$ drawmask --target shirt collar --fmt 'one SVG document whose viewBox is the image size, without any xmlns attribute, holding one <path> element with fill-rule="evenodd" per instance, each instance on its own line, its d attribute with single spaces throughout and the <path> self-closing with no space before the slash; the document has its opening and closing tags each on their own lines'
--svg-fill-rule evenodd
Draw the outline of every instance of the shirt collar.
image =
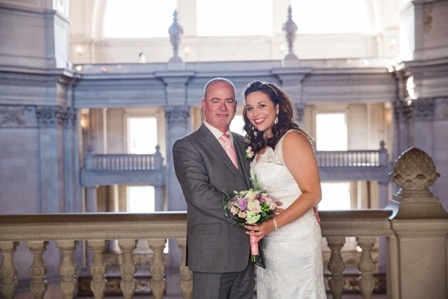
<svg viewBox="0 0 448 299">
<path fill-rule="evenodd" d="M 223 133 L 219 130 L 211 125 L 205 120 L 204 119 L 204 124 L 219 141 L 219 138 Z M 229 130 L 225 133 L 228 134 L 230 137 L 230 139 L 233 143 L 233 138 L 232 133 L 229 128 Z"/>
</svg>

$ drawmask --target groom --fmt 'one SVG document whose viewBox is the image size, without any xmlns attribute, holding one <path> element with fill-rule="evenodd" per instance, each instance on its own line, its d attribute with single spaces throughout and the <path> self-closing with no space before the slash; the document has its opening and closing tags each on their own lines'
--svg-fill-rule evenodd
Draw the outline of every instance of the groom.
<svg viewBox="0 0 448 299">
<path fill-rule="evenodd" d="M 231 225 L 225 215 L 223 207 L 224 191 L 230 195 L 236 190 L 246 190 L 250 188 L 250 181 L 249 164 L 244 155 L 244 138 L 237 134 L 231 133 L 229 129 L 230 124 L 235 115 L 237 103 L 235 96 L 235 88 L 232 82 L 224 78 L 214 78 L 205 85 L 204 96 L 201 103 L 205 116 L 205 120 L 198 130 L 176 141 L 173 146 L 174 167 L 187 204 L 187 265 L 193 273 L 193 299 L 252 299 L 254 288 L 254 267 L 250 260 L 249 238 L 244 229 Z M 235 166 L 230 157 L 233 155 L 226 153 L 225 144 L 220 138 L 225 132 L 233 144 L 236 152 Z"/>
</svg>

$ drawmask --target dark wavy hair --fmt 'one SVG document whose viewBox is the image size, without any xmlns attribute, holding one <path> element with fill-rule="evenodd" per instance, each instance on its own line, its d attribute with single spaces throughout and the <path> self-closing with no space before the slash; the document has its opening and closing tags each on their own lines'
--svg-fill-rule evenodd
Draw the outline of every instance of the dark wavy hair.
<svg viewBox="0 0 448 299">
<path fill-rule="evenodd" d="M 294 120 L 294 111 L 292 103 L 287 94 L 279 87 L 272 83 L 257 81 L 253 81 L 244 88 L 243 94 L 245 99 L 250 93 L 259 91 L 266 94 L 271 101 L 276 105 L 278 104 L 279 110 L 277 117 L 278 117 L 278 121 L 272 128 L 273 137 L 266 139 L 263 132 L 261 132 L 252 125 L 247 116 L 247 112 L 245 107 L 243 112 L 245 135 L 247 143 L 251 146 L 255 154 L 265 147 L 266 145 L 274 149 L 280 139 L 284 136 L 287 131 L 292 129 L 300 131 L 303 134 L 311 141 L 310 136 L 304 132 Z"/>
</svg>

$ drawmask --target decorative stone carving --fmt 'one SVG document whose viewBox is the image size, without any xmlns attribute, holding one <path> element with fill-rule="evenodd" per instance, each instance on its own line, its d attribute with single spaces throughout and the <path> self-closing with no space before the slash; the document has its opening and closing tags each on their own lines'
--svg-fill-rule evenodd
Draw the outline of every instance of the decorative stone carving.
<svg viewBox="0 0 448 299">
<path fill-rule="evenodd" d="M 176 126 L 174 125 L 186 126 L 190 116 L 189 106 L 165 106 L 165 113 L 167 120 L 168 126 Z"/>
<path fill-rule="evenodd" d="M 63 112 L 62 107 L 58 106 L 41 106 L 36 108 L 36 114 L 37 120 L 40 126 L 47 126 L 57 124 L 63 124 L 63 122 L 65 118 L 65 112 Z"/>
<path fill-rule="evenodd" d="M 26 126 L 35 125 L 36 123 L 35 119 L 32 112 L 34 112 L 35 108 L 30 106 L 16 106 L 0 105 L 0 127 Z"/>
<path fill-rule="evenodd" d="M 431 31 L 433 18 L 432 17 L 432 5 L 426 5 L 423 11 L 423 20 L 422 18 L 423 24 L 423 28 L 425 33 L 429 33 L 427 32 Z"/>
<path fill-rule="evenodd" d="M 64 118 L 64 123 L 67 128 L 74 128 L 76 127 L 77 115 L 77 109 L 72 107 L 68 107 L 66 111 L 63 116 Z"/>
<path fill-rule="evenodd" d="M 436 172 L 436 168 L 430 156 L 423 151 L 415 147 L 411 147 L 402 153 L 398 158 L 394 166 L 393 171 L 389 175 L 398 186 L 404 190 L 426 190 L 435 183 L 440 174 Z"/>
<path fill-rule="evenodd" d="M 412 107 L 410 103 L 408 101 L 404 100 L 398 100 L 393 103 L 394 105 L 394 115 L 397 122 L 402 122 L 406 123 L 408 120 L 412 118 Z"/>
<path fill-rule="evenodd" d="M 434 100 L 434 120 L 440 120 L 442 121 L 448 119 L 448 98 L 439 98 Z"/>
<path fill-rule="evenodd" d="M 434 100 L 432 99 L 419 99 L 412 102 L 413 116 L 414 114 L 415 119 L 432 119 L 432 118 L 434 114 Z"/>
</svg>

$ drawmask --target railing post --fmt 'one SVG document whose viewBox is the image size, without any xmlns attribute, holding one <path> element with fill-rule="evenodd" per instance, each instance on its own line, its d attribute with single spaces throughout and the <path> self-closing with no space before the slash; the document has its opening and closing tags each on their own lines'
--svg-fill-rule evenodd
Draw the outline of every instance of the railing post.
<svg viewBox="0 0 448 299">
<path fill-rule="evenodd" d="M 382 166 L 387 165 L 388 163 L 388 154 L 386 149 L 385 148 L 385 142 L 383 141 L 380 142 L 379 159 L 379 165 Z"/>
<path fill-rule="evenodd" d="M 30 289 L 35 299 L 43 299 L 45 295 L 47 288 L 47 281 L 45 280 L 47 272 L 47 268 L 43 260 L 43 254 L 47 248 L 48 242 L 46 241 L 28 241 L 27 246 L 34 256 L 32 264 L 29 271 L 31 276 L 31 280 Z"/>
<path fill-rule="evenodd" d="M 18 271 L 14 263 L 13 256 L 19 243 L 10 241 L 0 241 L 0 251 L 3 255 L 3 261 L 2 265 L 0 269 L 0 291 L 5 299 L 13 299 L 18 284 L 17 279 Z"/>
<path fill-rule="evenodd" d="M 391 217 L 392 228 L 397 236 L 398 264 L 400 299 L 418 299 L 422 298 L 441 299 L 447 299 L 447 288 L 448 274 L 446 268 L 448 263 L 447 250 L 448 214 L 444 209 L 437 197 L 434 197 L 429 189 L 440 175 L 436 171 L 433 161 L 426 153 L 416 148 L 410 148 L 401 154 L 395 164 L 391 177 L 400 188 L 389 204 L 389 208 L 393 209 L 394 213 Z"/>
<path fill-rule="evenodd" d="M 328 269 L 331 274 L 329 281 L 330 288 L 334 299 L 341 299 L 345 283 L 345 280 L 342 274 L 345 268 L 345 265 L 341 253 L 341 249 L 345 242 L 345 236 L 328 236 L 327 238 L 328 246 L 331 250 L 330 260 L 328 264 Z"/>
<path fill-rule="evenodd" d="M 85 165 L 84 165 L 86 170 L 90 170 L 93 169 L 93 148 L 92 146 L 88 146 L 85 158 Z"/>
<path fill-rule="evenodd" d="M 160 152 L 160 147 L 158 144 L 156 147 L 156 152 L 154 154 L 154 168 L 157 169 L 162 169 L 163 164 L 163 160 L 162 156 Z"/>
<path fill-rule="evenodd" d="M 122 290 L 124 299 L 129 299 L 133 298 L 134 293 L 136 285 L 136 282 L 134 277 L 136 269 L 135 264 L 133 258 L 133 253 L 135 249 L 137 244 L 137 240 L 133 239 L 125 239 L 123 240 L 119 240 L 118 244 L 122 252 L 123 258 L 122 263 L 120 267 L 121 279 L 120 286 Z"/>
</svg>

